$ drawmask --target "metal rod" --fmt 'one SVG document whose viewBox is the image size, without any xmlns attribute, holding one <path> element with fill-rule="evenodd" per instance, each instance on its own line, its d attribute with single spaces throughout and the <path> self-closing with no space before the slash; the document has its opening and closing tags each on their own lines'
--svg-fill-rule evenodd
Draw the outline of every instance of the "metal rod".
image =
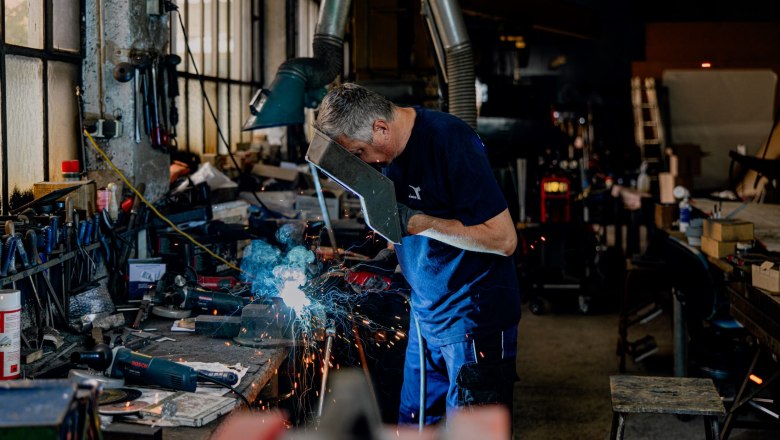
<svg viewBox="0 0 780 440">
<path fill-rule="evenodd" d="M 357 325 L 355 323 L 352 319 L 352 326 L 353 334 L 355 338 L 355 342 L 357 347 L 360 360 L 362 365 L 362 369 L 365 375 L 368 387 L 368 390 L 373 401 L 377 403 L 377 400 L 370 373 L 368 367 L 367 360 L 362 342 Z"/>
<path fill-rule="evenodd" d="M 332 227 L 329 214 L 323 192 L 322 191 L 321 185 L 317 168 L 312 163 L 308 163 L 312 174 L 316 192 L 325 225 L 326 226 L 330 243 L 333 249 L 334 257 L 338 263 L 342 262 L 341 256 L 339 253 L 334 233 Z"/>
<path fill-rule="evenodd" d="M 333 341 L 335 336 L 335 330 L 333 327 L 329 327 L 326 331 L 327 336 L 325 353 L 323 361 L 323 373 L 320 390 L 317 414 L 318 421 L 322 413 L 327 386 L 327 382 L 329 371 L 329 364 Z"/>
<path fill-rule="evenodd" d="M 687 341 L 686 328 L 683 314 L 682 305 L 677 297 L 677 293 L 673 291 L 673 302 L 674 354 L 674 371 L 676 377 L 687 377 Z"/>
</svg>

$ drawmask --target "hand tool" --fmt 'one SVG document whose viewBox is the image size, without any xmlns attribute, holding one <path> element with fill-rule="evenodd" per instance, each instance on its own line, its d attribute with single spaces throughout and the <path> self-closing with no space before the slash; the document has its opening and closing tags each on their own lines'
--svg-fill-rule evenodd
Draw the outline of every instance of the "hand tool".
<svg viewBox="0 0 780 440">
<path fill-rule="evenodd" d="M 167 149 L 164 140 L 165 135 L 164 130 L 161 126 L 159 109 L 157 97 L 158 97 L 157 81 L 158 63 L 156 59 L 152 61 L 150 68 L 151 76 L 151 81 L 150 88 L 147 92 L 148 98 L 152 101 L 150 115 L 152 125 L 150 134 L 152 147 L 160 149 Z"/>
<path fill-rule="evenodd" d="M 5 275 L 16 273 L 15 262 L 15 257 L 17 244 L 15 235 L 7 235 L 3 237 L 3 249 L 2 262 L 0 265 L 0 276 L 7 276 Z"/>
<path fill-rule="evenodd" d="M 79 136 L 81 157 L 79 158 L 82 166 L 82 174 L 86 176 L 87 164 L 87 152 L 83 133 L 81 133 L 84 129 L 83 104 L 83 93 L 81 87 L 76 85 L 75 89 L 75 93 L 77 98 L 76 103 L 77 107 Z"/>
<path fill-rule="evenodd" d="M 191 311 L 196 314 L 237 315 L 249 301 L 247 298 L 225 293 L 211 291 L 195 287 L 183 285 L 177 285 L 174 290 L 166 293 L 160 300 L 160 306 L 156 306 L 152 309 L 152 313 L 158 316 L 169 318 L 181 319 L 183 312 Z"/>
<path fill-rule="evenodd" d="M 63 239 L 66 251 L 71 252 L 74 241 L 74 211 L 73 206 L 74 200 L 70 197 L 66 197 L 64 204 L 65 214 L 65 233 Z"/>
<path fill-rule="evenodd" d="M 150 105 L 149 100 L 149 83 L 148 63 L 146 63 L 139 68 L 141 74 L 140 89 L 143 106 L 143 112 L 144 128 L 145 134 L 149 135 L 151 131 Z"/>
<path fill-rule="evenodd" d="M 140 143 L 140 120 L 141 114 L 140 107 L 141 103 L 140 98 L 140 79 L 139 77 L 141 69 L 135 58 L 134 63 L 133 87 L 134 93 L 133 97 L 134 113 L 134 139 L 136 144 Z"/>
<path fill-rule="evenodd" d="M 190 367 L 166 360 L 131 351 L 127 348 L 119 346 L 111 350 L 107 344 L 97 344 L 94 351 L 75 353 L 71 356 L 71 361 L 77 364 L 82 364 L 99 371 L 104 371 L 106 375 L 113 378 L 122 379 L 149 385 L 153 385 L 176 390 L 194 392 L 197 387 L 198 371 Z"/>
<path fill-rule="evenodd" d="M 179 116 L 175 98 L 179 96 L 178 74 L 177 67 L 181 62 L 181 57 L 174 54 L 169 54 L 164 57 L 164 63 L 167 69 L 167 79 L 168 83 L 167 96 L 169 100 L 168 116 L 169 120 L 169 138 L 176 138 L 176 125 L 178 124 Z"/>
<path fill-rule="evenodd" d="M 40 258 L 38 250 L 39 246 L 39 241 L 37 233 L 34 229 L 29 229 L 25 234 L 24 240 L 24 244 L 23 248 L 26 247 L 29 264 L 32 268 L 33 267 L 40 263 Z"/>
</svg>

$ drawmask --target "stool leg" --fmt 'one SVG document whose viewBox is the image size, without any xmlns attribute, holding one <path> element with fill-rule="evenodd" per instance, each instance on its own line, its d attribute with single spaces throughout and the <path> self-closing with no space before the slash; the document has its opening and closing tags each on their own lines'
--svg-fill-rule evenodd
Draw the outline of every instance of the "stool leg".
<svg viewBox="0 0 780 440">
<path fill-rule="evenodd" d="M 705 436 L 706 440 L 719 440 L 719 428 L 717 420 L 717 417 L 711 416 L 704 416 L 705 432 Z"/>
<path fill-rule="evenodd" d="M 625 424 L 626 415 L 623 413 L 613 412 L 612 427 L 611 425 L 610 439 L 617 440 L 621 440 L 623 439 Z"/>
</svg>

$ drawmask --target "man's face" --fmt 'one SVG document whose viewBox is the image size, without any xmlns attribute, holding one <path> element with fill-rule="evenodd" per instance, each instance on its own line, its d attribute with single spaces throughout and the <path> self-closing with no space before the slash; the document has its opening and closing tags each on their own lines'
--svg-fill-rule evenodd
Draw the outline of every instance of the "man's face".
<svg viewBox="0 0 780 440">
<path fill-rule="evenodd" d="M 351 153 L 355 155 L 363 161 L 369 164 L 377 166 L 388 166 L 392 158 L 382 144 L 377 142 L 376 136 L 374 136 L 374 143 L 370 144 L 365 142 L 349 138 L 345 136 L 340 136 L 337 140 L 337 142 L 346 148 Z"/>
</svg>

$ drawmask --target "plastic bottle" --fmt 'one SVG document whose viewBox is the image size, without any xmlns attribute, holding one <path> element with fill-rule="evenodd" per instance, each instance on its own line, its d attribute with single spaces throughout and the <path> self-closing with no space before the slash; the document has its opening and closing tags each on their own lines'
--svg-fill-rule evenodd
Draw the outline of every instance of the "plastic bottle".
<svg viewBox="0 0 780 440">
<path fill-rule="evenodd" d="M 689 201 L 690 194 L 688 190 L 681 186 L 676 186 L 673 191 L 674 198 L 680 199 L 679 206 L 679 232 L 686 232 L 690 224 L 691 214 L 691 207 Z"/>
<path fill-rule="evenodd" d="M 118 217 L 119 207 L 116 194 L 116 184 L 112 183 L 109 183 L 106 188 L 108 192 L 108 202 L 107 207 L 108 213 L 111 219 L 115 221 Z"/>
</svg>

